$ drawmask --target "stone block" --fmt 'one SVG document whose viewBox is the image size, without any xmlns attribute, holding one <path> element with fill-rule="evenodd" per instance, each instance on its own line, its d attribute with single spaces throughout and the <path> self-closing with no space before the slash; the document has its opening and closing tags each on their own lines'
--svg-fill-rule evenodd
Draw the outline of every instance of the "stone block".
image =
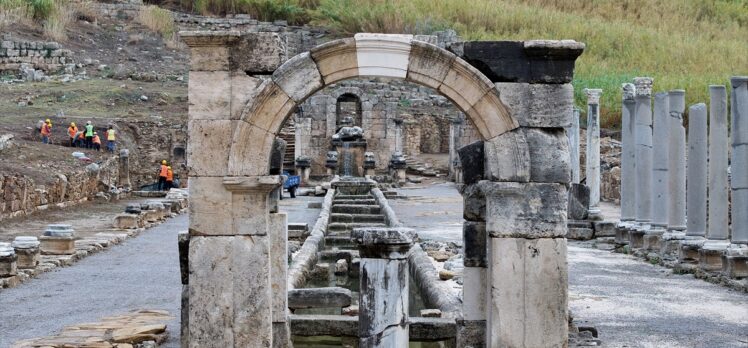
<svg viewBox="0 0 748 348">
<path fill-rule="evenodd" d="M 473 107 L 465 112 L 475 125 L 481 136 L 485 139 L 490 139 L 513 129 L 519 127 L 519 123 L 513 118 L 507 106 L 503 104 L 496 90 L 492 88 L 472 106 Z"/>
<path fill-rule="evenodd" d="M 589 240 L 594 237 L 594 233 L 593 229 L 589 228 L 579 227 L 569 227 L 566 236 L 567 239 L 580 240 Z"/>
<path fill-rule="evenodd" d="M 554 83 L 555 84 L 572 82 L 575 60 L 584 51 L 584 44 L 569 40 L 555 41 L 543 40 L 523 41 L 474 41 L 466 42 L 461 45 L 460 56 L 478 68 L 494 82 L 522 82 L 542 84 Z"/>
<path fill-rule="evenodd" d="M 731 278 L 743 278 L 748 277 L 748 256 L 742 255 L 722 255 L 722 270 L 723 274 Z"/>
<path fill-rule="evenodd" d="M 189 120 L 210 119 L 222 119 L 226 120 L 231 118 L 230 110 L 231 104 L 232 89 L 230 75 L 229 71 L 189 71 L 188 103 Z"/>
<path fill-rule="evenodd" d="M 10 254 L 5 254 L 2 256 L 0 256 L 0 278 L 5 278 L 15 276 L 17 273 L 17 255 L 14 253 Z"/>
<path fill-rule="evenodd" d="M 484 141 L 476 141 L 476 142 L 466 145 L 458 149 L 459 157 L 462 166 L 463 180 L 464 184 L 469 185 L 476 183 L 479 181 L 484 179 L 484 161 L 485 157 L 484 152 Z"/>
<path fill-rule="evenodd" d="M 262 84 L 266 81 L 263 79 L 248 75 L 241 71 L 230 71 L 231 87 L 230 99 L 231 119 L 241 119 L 243 112 L 251 106 L 251 103 L 261 89 Z"/>
<path fill-rule="evenodd" d="M 268 233 L 270 237 L 270 249 L 271 279 L 272 311 L 273 322 L 287 322 L 286 316 L 288 305 L 287 295 L 288 249 L 287 213 L 275 213 L 269 215 L 268 224 Z"/>
<path fill-rule="evenodd" d="M 239 38 L 234 46 L 231 50 L 230 62 L 231 70 L 238 70 L 246 72 L 249 75 L 262 75 L 271 74 L 282 65 L 287 58 L 287 49 L 283 39 L 280 34 L 269 32 L 257 32 L 253 33 L 245 33 Z"/>
<path fill-rule="evenodd" d="M 357 76 L 359 75 L 358 62 L 355 39 L 351 38 L 336 40 L 317 46 L 310 51 L 312 58 L 316 63 L 319 70 L 326 85 L 345 79 Z"/>
<path fill-rule="evenodd" d="M 530 155 L 530 181 L 534 182 L 559 183 L 569 183 L 571 180 L 571 170 L 568 139 L 564 129 L 556 129 L 524 128 Z"/>
<path fill-rule="evenodd" d="M 180 268 L 181 282 L 183 285 L 187 285 L 189 281 L 189 243 L 190 237 L 188 231 L 180 231 L 178 234 L 178 248 Z"/>
<path fill-rule="evenodd" d="M 724 254 L 724 250 L 707 248 L 702 247 L 699 251 L 699 268 L 706 271 L 722 271 L 723 267 L 722 262 L 722 258 Z"/>
<path fill-rule="evenodd" d="M 232 135 L 234 130 L 240 122 L 228 120 L 192 120 L 188 122 L 188 136 L 190 140 L 187 146 L 187 162 L 189 165 L 189 172 L 190 176 L 223 176 L 228 174 L 229 151 L 226 150 L 231 147 L 232 141 Z"/>
<path fill-rule="evenodd" d="M 125 214 L 120 214 L 116 216 L 114 220 L 113 227 L 119 229 L 136 229 L 143 226 L 142 221 L 140 215 L 124 213 Z"/>
<path fill-rule="evenodd" d="M 637 229 L 633 229 L 628 232 L 629 238 L 629 242 L 628 244 L 631 249 L 639 249 L 643 248 L 644 244 L 644 236 L 646 232 L 643 230 Z"/>
<path fill-rule="evenodd" d="M 567 286 L 568 282 L 566 238 L 556 238 L 524 239 L 520 238 L 491 238 L 491 299 L 487 326 L 490 333 L 486 347 L 563 347 L 567 345 L 568 331 L 568 312 Z"/>
<path fill-rule="evenodd" d="M 269 156 L 275 137 L 272 133 L 253 125 L 243 122 L 238 122 L 238 128 L 235 132 L 234 143 L 231 147 L 229 158 L 228 169 L 229 175 L 238 177 L 251 176 L 260 176 L 269 174 Z"/>
<path fill-rule="evenodd" d="M 679 255 L 678 261 L 682 263 L 697 264 L 699 261 L 699 251 L 703 245 L 704 241 L 700 240 L 687 239 L 680 242 Z"/>
<path fill-rule="evenodd" d="M 348 289 L 337 287 L 326 287 L 324 288 L 312 288 L 292 289 L 288 291 L 288 308 L 294 309 L 315 308 L 343 308 L 351 305 L 352 301 L 352 292 Z"/>
<path fill-rule="evenodd" d="M 444 80 L 456 57 L 455 55 L 436 46 L 424 42 L 416 41 L 412 41 L 411 50 L 407 76 L 407 80 L 422 85 L 435 89 L 438 89 Z"/>
<path fill-rule="evenodd" d="M 482 348 L 486 347 L 486 320 L 467 320 L 457 319 L 457 328 L 456 347 L 467 347 Z"/>
<path fill-rule="evenodd" d="M 33 248 L 15 249 L 16 254 L 17 258 L 17 267 L 20 269 L 32 269 L 36 267 L 39 263 L 40 257 L 40 250 L 37 246 L 37 248 Z"/>
<path fill-rule="evenodd" d="M 568 213 L 568 218 L 571 220 L 584 220 L 588 217 L 590 193 L 589 188 L 585 185 L 572 183 L 569 190 Z"/>
<path fill-rule="evenodd" d="M 297 102 L 301 102 L 307 97 L 323 87 L 322 77 L 314 61 L 309 53 L 305 52 L 294 57 L 287 61 L 276 70 L 272 76 L 273 81 L 292 99 Z"/>
<path fill-rule="evenodd" d="M 190 71 L 226 71 L 230 70 L 229 57 L 229 47 L 191 47 L 190 54 Z"/>
<path fill-rule="evenodd" d="M 593 221 L 593 227 L 595 231 L 595 237 L 615 237 L 616 229 L 616 223 L 612 221 Z"/>
<path fill-rule="evenodd" d="M 461 190 L 461 193 L 463 197 L 463 218 L 468 221 L 486 221 L 486 200 L 485 195 L 481 188 L 478 184 L 464 186 Z"/>
<path fill-rule="evenodd" d="M 385 77 L 406 78 L 413 35 L 358 33 L 354 36 L 355 42 L 359 73 L 362 76 L 372 76 Z"/>
<path fill-rule="evenodd" d="M 499 182 L 482 181 L 478 184 L 486 195 L 486 231 L 492 237 L 545 238 L 552 237 L 562 237 L 566 234 L 567 226 L 567 187 L 561 184 Z"/>
<path fill-rule="evenodd" d="M 465 267 L 487 267 L 487 243 L 486 226 L 485 222 L 463 221 L 463 250 L 464 260 L 463 262 Z"/>
<path fill-rule="evenodd" d="M 191 236 L 189 248 L 189 266 L 190 270 L 189 289 L 189 323 L 190 347 L 270 347 L 272 339 L 271 304 L 269 241 L 269 236 Z M 223 328 L 216 331 L 216 327 Z"/>
<path fill-rule="evenodd" d="M 485 142 L 485 179 L 493 181 L 527 182 L 530 178 L 530 166 L 531 162 L 530 153 L 524 131 L 521 129 L 517 129 L 507 132 Z M 464 162 L 463 164 L 463 173 L 464 171 Z"/>
<path fill-rule="evenodd" d="M 662 238 L 664 231 L 649 231 L 644 234 L 642 242 L 642 249 L 649 251 L 660 252 L 662 245 Z"/>
<path fill-rule="evenodd" d="M 567 128 L 571 126 L 573 113 L 573 87 L 569 84 L 554 85 L 519 83 L 496 83 L 496 88 L 503 104 L 507 106 L 511 114 L 522 127 L 551 128 Z"/>
<path fill-rule="evenodd" d="M 199 235 L 229 235 L 234 234 L 232 215 L 232 193 L 225 189 L 222 177 L 190 177 L 189 193 L 191 201 L 189 207 L 189 217 L 190 235 L 194 236 Z"/>
<path fill-rule="evenodd" d="M 66 237 L 44 236 L 39 237 L 40 243 L 40 247 L 42 254 L 49 255 L 71 255 L 75 254 L 75 237 Z"/>
<path fill-rule="evenodd" d="M 462 311 L 464 320 L 486 320 L 486 312 L 487 296 L 489 287 L 488 282 L 488 269 L 484 267 L 471 267 L 466 265 L 463 271 L 463 291 L 462 298 L 463 306 Z"/>
</svg>

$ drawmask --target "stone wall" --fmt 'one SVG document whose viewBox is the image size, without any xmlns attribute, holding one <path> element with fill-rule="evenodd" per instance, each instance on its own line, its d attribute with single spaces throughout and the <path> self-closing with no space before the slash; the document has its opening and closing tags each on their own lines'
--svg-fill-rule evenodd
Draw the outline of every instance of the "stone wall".
<svg viewBox="0 0 748 348">
<path fill-rule="evenodd" d="M 53 178 L 45 185 L 38 184 L 26 176 L 10 173 L 0 173 L 0 221 L 9 218 L 28 215 L 34 212 L 47 209 L 51 207 L 62 207 L 76 204 L 94 198 L 98 192 L 108 191 L 110 185 L 115 185 L 118 173 L 117 158 L 115 157 L 104 162 L 95 170 L 91 167 L 87 167 L 74 172 L 53 174 Z"/>
<path fill-rule="evenodd" d="M 74 64 L 71 51 L 62 48 L 60 44 L 56 42 L 34 41 L 29 41 L 12 38 L 10 35 L 4 35 L 0 43 L 0 73 L 8 71 L 16 72 L 20 70 L 24 67 L 50 72 L 61 70 L 68 64 Z"/>
<path fill-rule="evenodd" d="M 378 170 L 386 170 L 391 153 L 395 152 L 396 136 L 396 120 L 402 120 L 403 152 L 407 155 L 414 156 L 424 153 L 449 153 L 449 145 L 450 123 L 455 119 L 465 120 L 464 115 L 446 98 L 431 89 L 403 81 L 384 79 L 356 79 L 337 83 L 318 92 L 304 102 L 293 118 L 296 128 L 296 157 L 309 156 L 312 160 L 312 174 L 316 175 L 325 173 L 324 163 L 326 152 L 331 149 L 330 140 L 337 128 L 338 99 L 342 96 L 355 96 L 360 104 L 360 120 L 367 143 L 367 150 L 375 153 Z M 464 144 L 480 139 L 478 132 L 470 122 L 465 122 L 461 136 Z"/>
<path fill-rule="evenodd" d="M 130 150 L 130 174 L 133 189 L 137 190 L 142 186 L 157 182 L 157 170 L 161 160 L 167 160 L 176 175 L 184 185 L 187 177 L 186 159 L 187 125 L 184 121 L 157 122 L 153 121 L 129 121 L 125 123 L 114 123 L 119 133 L 118 144 L 119 148 L 126 148 Z"/>
</svg>

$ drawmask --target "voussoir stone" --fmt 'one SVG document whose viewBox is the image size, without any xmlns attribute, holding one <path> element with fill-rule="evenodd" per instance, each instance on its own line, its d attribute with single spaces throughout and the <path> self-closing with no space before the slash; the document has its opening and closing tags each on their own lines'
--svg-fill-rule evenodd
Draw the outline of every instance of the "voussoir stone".
<svg viewBox="0 0 748 348">
<path fill-rule="evenodd" d="M 486 200 L 486 231 L 492 237 L 537 238 L 564 237 L 567 227 L 567 186 L 563 184 L 543 183 L 525 183 L 481 181 L 477 186 L 484 192 Z"/>
<path fill-rule="evenodd" d="M 512 116 L 516 119 L 520 126 L 526 127 L 553 128 L 567 128 L 571 126 L 573 111 L 573 88 L 571 84 L 560 84 L 556 85 L 546 84 L 512 83 L 502 82 L 495 84 L 502 102 L 507 106 Z"/>
<path fill-rule="evenodd" d="M 329 42 L 312 48 L 310 52 L 312 58 L 316 62 L 318 69 L 321 74 L 325 84 L 330 84 L 347 78 L 359 76 L 358 61 L 356 50 L 356 42 L 353 37 Z"/>
<path fill-rule="evenodd" d="M 418 41 L 413 41 L 407 75 L 407 80 L 436 89 L 441 85 L 445 78 L 456 57 L 455 55 L 434 45 Z"/>
<path fill-rule="evenodd" d="M 273 73 L 272 78 L 285 93 L 295 101 L 299 102 L 323 87 L 323 80 L 316 64 L 309 53 L 305 52 L 294 57 L 287 61 L 282 65 Z"/>
</svg>

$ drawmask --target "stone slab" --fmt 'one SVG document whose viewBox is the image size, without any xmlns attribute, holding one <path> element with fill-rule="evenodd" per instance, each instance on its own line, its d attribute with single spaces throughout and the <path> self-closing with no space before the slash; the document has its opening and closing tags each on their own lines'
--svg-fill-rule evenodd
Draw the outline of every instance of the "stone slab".
<svg viewBox="0 0 748 348">
<path fill-rule="evenodd" d="M 309 288 L 293 289 L 288 291 L 288 307 L 292 309 L 315 308 L 343 308 L 351 305 L 352 301 L 352 292 L 347 289 L 339 287 L 326 287 L 324 288 Z"/>
<path fill-rule="evenodd" d="M 496 88 L 503 104 L 507 106 L 511 114 L 517 121 L 520 126 L 525 127 L 550 128 L 568 128 L 572 126 L 573 104 L 573 88 L 571 84 L 552 85 L 520 83 L 495 83 Z"/>
<path fill-rule="evenodd" d="M 356 44 L 356 52 L 359 72 L 360 76 L 371 76 L 405 78 L 407 74 L 409 59 L 411 48 L 412 35 L 359 33 L 357 33 L 354 37 Z"/>
<path fill-rule="evenodd" d="M 567 227 L 567 187 L 562 184 L 493 182 L 483 181 L 478 184 L 486 195 L 486 231 L 492 237 L 511 237 L 534 238 L 563 237 L 566 233 Z"/>
<path fill-rule="evenodd" d="M 568 139 L 563 128 L 552 129 L 546 128 L 524 128 L 525 134 L 529 151 L 530 165 L 530 182 L 559 183 L 568 184 L 571 180 L 571 166 Z"/>
<path fill-rule="evenodd" d="M 488 269 L 483 267 L 472 267 L 466 266 L 463 271 L 463 318 L 466 320 L 486 320 L 486 306 L 488 299 Z"/>
<path fill-rule="evenodd" d="M 525 133 L 522 129 L 511 130 L 485 142 L 485 179 L 493 181 L 503 181 L 526 182 L 530 180 L 531 168 L 531 155 L 528 142 L 526 138 Z M 463 173 L 465 173 L 465 164 L 463 161 Z"/>
</svg>

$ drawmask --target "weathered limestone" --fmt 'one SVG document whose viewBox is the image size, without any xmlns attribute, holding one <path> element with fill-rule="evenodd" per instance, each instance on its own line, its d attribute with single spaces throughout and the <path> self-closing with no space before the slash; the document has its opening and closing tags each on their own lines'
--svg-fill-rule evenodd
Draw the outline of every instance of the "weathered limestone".
<svg viewBox="0 0 748 348">
<path fill-rule="evenodd" d="M 39 237 L 42 254 L 57 255 L 70 255 L 75 254 L 75 240 L 74 231 L 70 225 L 52 224 L 47 227 L 43 236 Z"/>
<path fill-rule="evenodd" d="M 297 103 L 301 101 L 323 87 L 323 80 L 317 66 L 308 52 L 296 56 L 287 61 L 282 65 L 273 73 L 272 78 L 281 89 Z"/>
<path fill-rule="evenodd" d="M 686 142 L 685 129 L 683 126 L 683 114 L 685 110 L 685 91 L 681 90 L 674 90 L 669 92 L 669 140 L 668 147 L 669 151 L 668 160 L 668 173 L 670 177 L 669 184 L 668 232 L 676 232 L 680 233 L 686 231 L 686 156 L 685 152 L 686 148 Z"/>
<path fill-rule="evenodd" d="M 359 75 L 358 62 L 355 39 L 351 38 L 336 40 L 317 46 L 310 51 L 312 57 L 316 63 L 326 85 L 348 78 Z"/>
<path fill-rule="evenodd" d="M 287 213 L 269 213 L 268 230 L 270 246 L 270 275 L 271 279 L 270 290 L 272 299 L 273 347 L 288 347 L 290 340 L 287 318 L 288 310 L 287 282 L 288 266 L 288 232 Z"/>
<path fill-rule="evenodd" d="M 652 122 L 651 97 L 652 79 L 647 77 L 639 77 L 634 79 L 635 88 L 635 115 L 634 119 L 635 125 L 636 149 L 637 195 L 637 211 L 636 222 L 642 224 L 648 224 L 651 222 L 652 204 L 651 200 L 652 196 L 652 134 L 651 130 Z"/>
<path fill-rule="evenodd" d="M 119 152 L 119 160 L 118 177 L 117 186 L 122 188 L 126 191 L 131 189 L 130 175 L 129 158 L 129 149 L 121 149 Z"/>
<path fill-rule="evenodd" d="M 11 277 L 16 276 L 17 272 L 17 260 L 18 258 L 13 248 L 10 243 L 0 243 L 0 278 Z"/>
<path fill-rule="evenodd" d="M 580 181 L 580 128 L 579 124 L 580 112 L 579 108 L 573 107 L 572 125 L 568 130 L 571 165 L 571 173 L 572 179 L 571 183 L 576 183 L 577 185 Z"/>
<path fill-rule="evenodd" d="M 116 216 L 114 220 L 113 227 L 119 229 L 135 229 L 143 226 L 142 219 L 141 221 L 140 215 L 124 213 L 125 214 L 120 214 Z"/>
<path fill-rule="evenodd" d="M 481 181 L 478 185 L 486 198 L 486 211 L 485 216 L 491 218 L 486 220 L 486 231 L 491 238 L 550 238 L 563 237 L 566 233 L 568 188 L 564 184 L 538 183 L 494 182 Z"/>
<path fill-rule="evenodd" d="M 707 194 L 708 186 L 707 182 L 708 174 L 707 164 L 708 142 L 707 112 L 705 104 L 700 103 L 689 107 L 687 174 L 687 192 L 686 196 L 687 206 L 687 236 L 692 237 L 700 237 L 702 238 L 706 236 L 707 213 Z"/>
<path fill-rule="evenodd" d="M 731 243 L 736 244 L 748 244 L 748 198 L 748 76 L 736 76 L 731 78 L 732 91 L 731 96 L 732 103 L 731 112 L 732 151 L 731 164 L 731 198 L 732 210 Z"/>
<path fill-rule="evenodd" d="M 727 184 L 728 176 L 728 141 L 727 118 L 727 98 L 725 86 L 710 86 L 710 111 L 709 134 L 709 194 L 707 238 L 711 241 L 726 241 L 729 237 L 728 214 L 728 188 Z"/>
<path fill-rule="evenodd" d="M 272 305 L 269 246 L 271 237 L 258 235 L 248 236 L 192 236 L 189 241 L 189 267 L 190 271 L 189 286 L 189 317 L 190 347 L 271 347 L 273 334 L 272 323 Z M 223 323 L 220 330 L 215 330 L 217 323 Z"/>
<path fill-rule="evenodd" d="M 602 218 L 599 206 L 600 200 L 600 136 L 599 107 L 600 97 L 602 94 L 602 89 L 585 89 L 585 93 L 588 97 L 587 128 L 587 134 L 586 171 L 586 183 L 590 190 L 590 197 L 589 218 L 593 220 L 600 220 Z"/>
<path fill-rule="evenodd" d="M 18 256 L 17 267 L 23 269 L 33 269 L 38 265 L 40 256 L 40 243 L 37 237 L 29 236 L 19 236 L 14 239 L 11 245 L 14 249 L 17 256 Z"/>
<path fill-rule="evenodd" d="M 530 176 L 529 180 L 532 182 L 555 183 L 568 183 L 571 181 L 570 170 L 568 142 L 563 128 L 523 128 L 528 146 L 530 171 Z M 523 168 L 527 164 L 514 162 L 518 168 Z M 517 158 L 517 160 L 523 160 L 523 158 Z"/>
<path fill-rule="evenodd" d="M 324 288 L 311 288 L 293 289 L 288 292 L 288 308 L 294 309 L 309 308 L 343 308 L 351 305 L 352 301 L 352 294 L 350 290 L 339 287 L 326 287 Z"/>
<path fill-rule="evenodd" d="M 629 236 L 628 234 L 636 219 L 636 210 L 637 212 L 636 199 L 637 190 L 636 181 L 636 149 L 635 126 L 635 86 L 629 82 L 622 84 L 622 125 L 621 182 L 621 214 L 620 223 L 616 230 L 615 242 L 619 245 L 628 244 Z"/>
<path fill-rule="evenodd" d="M 484 343 L 486 333 L 487 305 L 490 298 L 488 267 L 488 236 L 486 232 L 485 222 L 465 221 L 463 225 L 463 262 L 465 267 L 463 271 L 462 316 L 461 328 L 474 328 L 473 330 L 465 329 L 458 332 L 458 340 L 463 347 Z"/>
<path fill-rule="evenodd" d="M 503 181 L 526 182 L 530 181 L 530 170 L 531 172 L 529 145 L 524 132 L 522 129 L 516 129 L 500 135 L 492 139 L 485 141 L 482 146 L 484 155 L 483 161 L 477 161 L 473 159 L 466 153 L 470 150 L 472 145 L 467 145 L 460 149 L 460 158 L 462 162 L 463 172 L 463 179 L 466 184 L 470 184 L 477 181 L 472 178 L 484 178 L 494 181 Z M 499 162 L 499 158 L 504 159 Z M 476 176 L 471 174 L 476 172 Z"/>
<path fill-rule="evenodd" d="M 407 76 L 408 67 L 411 48 L 412 35 L 375 34 L 363 33 L 359 33 L 354 36 L 356 44 L 356 51 L 358 66 L 358 72 L 360 76 L 374 76 L 404 78 Z"/>
<path fill-rule="evenodd" d="M 573 88 L 571 84 L 551 85 L 539 84 L 499 82 L 495 84 L 502 102 L 507 106 L 512 116 L 516 118 L 520 126 L 527 127 L 536 127 L 567 128 L 571 126 L 572 122 L 571 118 L 573 114 Z"/>
<path fill-rule="evenodd" d="M 661 238 L 665 231 L 668 223 L 669 191 L 668 163 L 669 139 L 669 112 L 668 97 L 667 93 L 657 93 L 655 96 L 653 125 L 653 151 L 652 166 L 653 170 L 652 175 L 653 180 L 652 185 L 652 215 L 651 228 L 647 230 L 643 240 L 643 248 L 649 250 L 654 250 L 659 251 L 661 248 Z"/>
<path fill-rule="evenodd" d="M 360 308 L 359 317 L 359 347 L 366 348 L 404 347 L 408 345 L 409 338 L 408 331 L 408 290 L 409 286 L 408 253 L 416 236 L 412 229 L 402 228 L 355 228 L 352 233 L 352 240 L 358 244 L 361 260 L 359 303 Z"/>
<path fill-rule="evenodd" d="M 566 347 L 568 334 L 567 317 L 567 285 L 568 279 L 566 261 L 566 238 L 545 238 L 535 239 L 513 238 L 490 238 L 491 250 L 489 271 L 491 280 L 490 314 L 488 318 L 486 347 Z"/>
</svg>

